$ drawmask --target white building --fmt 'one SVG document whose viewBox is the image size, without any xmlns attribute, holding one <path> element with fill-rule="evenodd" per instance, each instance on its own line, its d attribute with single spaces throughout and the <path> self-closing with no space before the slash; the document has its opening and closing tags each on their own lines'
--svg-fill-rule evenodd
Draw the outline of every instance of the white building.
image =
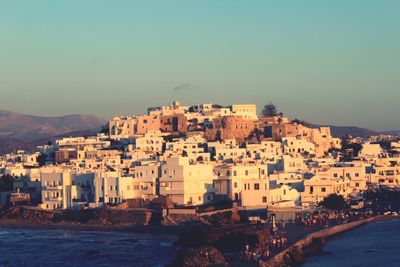
<svg viewBox="0 0 400 267">
<path fill-rule="evenodd" d="M 213 173 L 213 165 L 192 161 L 185 157 L 174 157 L 166 159 L 165 163 L 163 163 L 161 167 L 160 190 L 160 194 L 168 197 L 172 199 L 174 203 L 181 205 L 198 205 L 213 201 L 214 190 L 213 185 L 213 180 L 215 177 Z"/>
</svg>

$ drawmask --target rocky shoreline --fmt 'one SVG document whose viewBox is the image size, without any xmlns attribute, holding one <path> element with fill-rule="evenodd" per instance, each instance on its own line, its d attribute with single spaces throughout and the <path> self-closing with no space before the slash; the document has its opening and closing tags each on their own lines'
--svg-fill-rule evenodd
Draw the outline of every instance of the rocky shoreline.
<svg viewBox="0 0 400 267">
<path fill-rule="evenodd" d="M 145 238 L 159 238 L 174 241 L 179 250 L 171 266 L 225 266 L 231 263 L 237 263 L 241 260 L 236 256 L 229 258 L 223 256 L 229 254 L 238 255 L 246 245 L 265 247 L 272 239 L 269 227 L 265 225 L 257 225 L 241 222 L 236 209 L 230 211 L 202 218 L 202 223 L 195 221 L 189 221 L 175 225 L 165 225 L 159 222 L 152 222 L 147 210 L 137 210 L 106 208 L 95 211 L 59 214 L 30 208 L 19 207 L 3 215 L 0 221 L 0 228 L 32 228 L 83 231 L 101 231 L 130 232 L 140 234 Z M 295 233 L 290 246 L 267 260 L 253 263 L 244 261 L 239 264 L 242 266 L 287 266 L 295 266 L 304 262 L 307 257 L 321 253 L 325 240 L 333 236 L 377 220 L 393 219 L 393 216 L 385 216 L 381 215 L 347 223 L 333 226 L 317 231 L 307 233 L 304 229 L 295 229 Z"/>
</svg>

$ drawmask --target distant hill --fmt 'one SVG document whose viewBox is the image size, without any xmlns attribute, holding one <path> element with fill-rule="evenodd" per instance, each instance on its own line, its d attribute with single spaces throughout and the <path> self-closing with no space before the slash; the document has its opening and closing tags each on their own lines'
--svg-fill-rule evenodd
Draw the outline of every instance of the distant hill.
<svg viewBox="0 0 400 267">
<path fill-rule="evenodd" d="M 8 153 L 15 152 L 18 150 L 22 150 L 31 151 L 35 150 L 36 146 L 33 144 L 28 142 L 28 143 L 22 141 L 17 139 L 11 138 L 0 138 L 0 155 L 6 154 Z"/>
<path fill-rule="evenodd" d="M 100 131 L 102 125 L 105 124 L 105 121 L 93 115 L 79 115 L 79 114 L 56 117 L 45 117 L 22 114 L 5 110 L 0 110 L 0 136 L 3 140 L 8 139 L 20 140 L 24 142 L 30 142 L 35 140 L 57 136 L 67 133 L 79 131 Z"/>
<path fill-rule="evenodd" d="M 400 130 L 391 130 L 382 132 L 384 134 L 396 135 L 400 136 Z"/>
<path fill-rule="evenodd" d="M 60 139 L 66 137 L 89 136 L 96 135 L 99 131 L 92 131 L 88 130 L 86 131 L 77 131 L 65 133 L 61 135 L 55 136 L 50 136 L 46 138 L 42 138 L 30 141 L 23 141 L 19 139 L 11 138 L 0 138 L 0 155 L 11 153 L 21 150 L 29 151 L 31 152 L 36 151 L 37 147 L 38 146 L 46 144 L 49 142 L 55 143 L 55 140 Z"/>
<path fill-rule="evenodd" d="M 332 136 L 335 137 L 344 137 L 342 136 L 350 135 L 354 137 L 366 137 L 379 134 L 380 133 L 366 128 L 357 127 L 353 126 L 340 126 L 324 125 L 320 125 L 309 123 L 306 122 L 305 125 L 311 128 L 328 127 L 330 127 Z"/>
</svg>

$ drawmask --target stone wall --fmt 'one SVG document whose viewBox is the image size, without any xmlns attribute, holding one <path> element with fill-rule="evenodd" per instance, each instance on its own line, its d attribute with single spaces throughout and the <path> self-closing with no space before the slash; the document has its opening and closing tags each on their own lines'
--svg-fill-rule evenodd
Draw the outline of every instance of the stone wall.
<svg viewBox="0 0 400 267">
<path fill-rule="evenodd" d="M 250 134 L 254 131 L 254 121 L 250 119 L 245 119 L 240 116 L 226 116 L 222 117 L 216 118 L 213 121 L 213 128 L 206 128 L 204 135 L 207 140 L 211 140 L 222 139 L 222 140 L 229 139 L 235 139 L 241 142 L 248 138 Z"/>
<path fill-rule="evenodd" d="M 315 232 L 300 240 L 293 245 L 286 249 L 269 260 L 264 262 L 261 262 L 260 266 L 265 267 L 287 266 L 291 266 L 299 263 L 297 259 L 304 259 L 303 250 L 314 243 L 316 239 L 317 240 L 325 239 L 344 232 L 348 231 L 377 219 L 376 217 L 369 218 L 353 222 L 330 227 L 326 229 Z"/>
</svg>

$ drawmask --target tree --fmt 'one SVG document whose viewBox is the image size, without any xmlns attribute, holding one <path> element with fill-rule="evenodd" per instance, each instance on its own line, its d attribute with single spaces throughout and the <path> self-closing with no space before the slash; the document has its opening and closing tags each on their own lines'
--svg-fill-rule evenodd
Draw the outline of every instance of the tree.
<svg viewBox="0 0 400 267">
<path fill-rule="evenodd" d="M 9 175 L 2 175 L 4 176 L 0 177 L 0 192 L 5 192 L 12 191 L 13 189 L 13 183 L 14 183 L 16 179 L 13 176 Z"/>
<path fill-rule="evenodd" d="M 273 103 L 269 102 L 269 104 L 264 105 L 264 107 L 262 111 L 262 115 L 265 117 L 270 117 L 277 116 L 278 114 L 277 108 L 276 107 Z"/>
<path fill-rule="evenodd" d="M 46 162 L 47 155 L 43 153 L 40 153 L 37 159 L 37 161 L 39 165 L 40 166 L 44 166 Z"/>
<path fill-rule="evenodd" d="M 301 120 L 296 118 L 292 121 L 297 124 L 305 125 L 307 123 L 303 120 Z"/>
<path fill-rule="evenodd" d="M 346 208 L 347 206 L 347 204 L 343 196 L 336 194 L 331 194 L 325 198 L 324 199 L 324 200 L 319 203 L 319 206 L 321 206 L 331 210 L 342 210 Z"/>
<path fill-rule="evenodd" d="M 109 126 L 107 122 L 106 124 L 102 125 L 101 128 L 100 133 L 108 134 L 109 132 Z"/>
</svg>

